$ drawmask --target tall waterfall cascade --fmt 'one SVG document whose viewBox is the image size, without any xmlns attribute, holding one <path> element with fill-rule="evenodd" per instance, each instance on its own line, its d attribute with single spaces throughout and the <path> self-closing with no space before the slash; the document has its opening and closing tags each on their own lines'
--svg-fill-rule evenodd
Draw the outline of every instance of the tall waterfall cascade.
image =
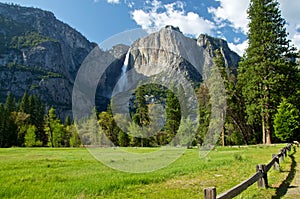
<svg viewBox="0 0 300 199">
<path fill-rule="evenodd" d="M 127 69 L 128 69 L 130 53 L 130 49 L 129 49 L 126 54 L 125 59 L 123 64 L 121 73 L 120 78 L 118 82 L 117 89 L 116 88 L 117 93 L 122 92 L 123 92 L 126 87 L 127 83 L 128 83 L 128 79 L 126 75 Z"/>
</svg>

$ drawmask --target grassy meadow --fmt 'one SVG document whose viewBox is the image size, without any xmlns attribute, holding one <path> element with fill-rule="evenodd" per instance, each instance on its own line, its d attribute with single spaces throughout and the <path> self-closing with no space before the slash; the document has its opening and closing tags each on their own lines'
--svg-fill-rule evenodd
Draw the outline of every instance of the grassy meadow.
<svg viewBox="0 0 300 199">
<path fill-rule="evenodd" d="M 0 198 L 119 198 L 203 198 L 203 190 L 205 187 L 216 186 L 218 194 L 232 187 L 246 179 L 255 173 L 255 165 L 258 164 L 268 163 L 271 159 L 271 155 L 278 152 L 284 145 L 270 146 L 228 147 L 219 147 L 211 152 L 205 157 L 200 159 L 198 149 L 189 149 L 177 160 L 169 166 L 153 172 L 137 174 L 128 173 L 114 170 L 97 161 L 85 148 L 16 148 L 0 149 Z M 258 189 L 256 183 L 236 198 L 270 198 L 283 193 L 279 188 L 291 169 L 292 158 L 286 158 L 286 160 L 281 166 L 281 171 L 270 171 L 269 176 L 269 185 L 272 187 L 268 189 Z M 130 152 L 146 153 L 152 150 L 145 150 L 130 148 Z"/>
</svg>

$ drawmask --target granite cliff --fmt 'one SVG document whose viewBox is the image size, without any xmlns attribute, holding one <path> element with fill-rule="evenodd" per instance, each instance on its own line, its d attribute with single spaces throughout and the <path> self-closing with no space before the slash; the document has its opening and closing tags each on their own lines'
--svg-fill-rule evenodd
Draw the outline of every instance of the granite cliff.
<svg viewBox="0 0 300 199">
<path fill-rule="evenodd" d="M 19 99 L 26 90 L 31 94 L 39 94 L 48 107 L 53 106 L 58 110 L 60 117 L 71 115 L 72 103 L 72 91 L 74 82 L 78 71 L 81 65 L 89 54 L 97 45 L 89 41 L 77 31 L 66 24 L 56 19 L 53 13 L 34 8 L 30 8 L 0 3 L 0 103 L 4 101 L 8 93 L 11 92 Z M 200 35 L 197 40 L 184 36 L 179 29 L 171 26 L 167 26 L 159 31 L 151 34 L 134 42 L 132 46 L 118 45 L 107 51 L 98 49 L 98 59 L 111 64 L 105 71 L 99 82 L 96 96 L 96 100 L 99 110 L 105 110 L 110 98 L 112 94 L 112 90 L 122 74 L 122 69 L 127 52 L 128 54 L 128 65 L 127 70 L 133 69 L 139 74 L 146 76 L 150 76 L 157 73 L 167 67 L 171 67 L 183 71 L 194 83 L 199 84 L 202 80 L 206 78 L 206 72 L 211 66 L 214 55 L 213 51 L 220 48 L 228 67 L 232 66 L 236 67 L 240 57 L 229 49 L 226 41 L 214 38 L 207 35 Z"/>
<path fill-rule="evenodd" d="M 47 105 L 56 107 L 63 115 L 70 114 L 72 87 L 77 72 L 83 60 L 96 45 L 90 42 L 78 32 L 66 24 L 56 19 L 53 13 L 34 8 L 27 8 L 16 5 L 0 4 L 0 82 L 0 101 L 3 102 L 8 92 L 12 92 L 17 98 L 21 97 L 25 91 L 34 94 L 39 94 Z"/>
</svg>

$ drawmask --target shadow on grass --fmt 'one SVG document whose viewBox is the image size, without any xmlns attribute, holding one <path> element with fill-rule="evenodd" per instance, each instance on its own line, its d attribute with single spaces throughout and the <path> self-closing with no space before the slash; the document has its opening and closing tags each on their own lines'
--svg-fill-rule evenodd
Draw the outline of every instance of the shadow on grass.
<svg viewBox="0 0 300 199">
<path fill-rule="evenodd" d="M 296 174 L 296 172 L 297 162 L 295 160 L 294 153 L 288 156 L 290 157 L 292 161 L 290 170 L 288 176 L 286 178 L 276 190 L 276 195 L 271 197 L 273 198 L 271 199 L 279 199 L 287 193 L 289 187 L 290 188 L 297 188 L 294 186 L 290 186 L 290 185 L 294 178 Z"/>
</svg>

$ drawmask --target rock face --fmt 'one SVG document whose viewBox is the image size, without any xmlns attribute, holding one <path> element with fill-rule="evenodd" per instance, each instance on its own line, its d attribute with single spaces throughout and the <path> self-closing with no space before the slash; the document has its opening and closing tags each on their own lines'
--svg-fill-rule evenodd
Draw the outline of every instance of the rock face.
<svg viewBox="0 0 300 199">
<path fill-rule="evenodd" d="M 43 101 L 49 105 L 57 108 L 59 112 L 64 114 L 62 115 L 70 114 L 72 87 L 77 72 L 83 60 L 96 45 L 90 42 L 78 32 L 66 24 L 56 19 L 52 13 L 38 9 L 21 7 L 16 5 L 9 5 L 0 3 L 0 69 L 0 82 L 0 102 L 3 102 L 9 90 L 18 98 L 22 96 L 25 91 L 35 94 L 41 95 Z"/>
<path fill-rule="evenodd" d="M 147 76 L 157 74 L 169 67 L 179 70 L 187 74 L 187 77 L 194 82 L 200 82 L 208 77 L 208 72 L 213 63 L 212 59 L 214 56 L 214 50 L 220 49 L 225 61 L 227 67 L 236 67 L 240 58 L 237 54 L 229 49 L 226 41 L 201 34 L 197 40 L 184 36 L 179 29 L 171 26 L 167 26 L 158 32 L 149 35 L 134 42 L 130 49 L 130 67 L 135 69 L 137 72 Z"/>
<path fill-rule="evenodd" d="M 184 36 L 180 30 L 171 26 L 167 26 L 159 31 L 137 40 L 129 47 L 129 60 L 127 70 L 128 74 L 126 82 L 128 84 L 127 88 L 132 92 L 131 88 L 135 88 L 139 81 L 152 77 L 159 79 L 172 80 L 181 75 L 186 77 L 179 79 L 178 78 L 173 82 L 186 84 L 185 79 L 195 87 L 199 86 L 202 81 L 208 78 L 211 68 L 213 64 L 214 52 L 216 49 L 220 49 L 225 61 L 226 67 L 237 67 L 240 57 L 234 52 L 229 49 L 226 41 L 205 35 L 200 35 L 198 39 L 194 39 Z M 124 60 L 125 54 L 123 56 L 119 56 L 119 63 L 113 64 L 108 68 L 100 82 L 98 87 L 97 98 L 100 101 L 107 103 L 111 97 L 112 91 L 118 79 L 121 75 L 120 70 L 118 73 L 116 70 L 121 68 L 120 64 L 122 65 Z M 127 106 L 121 99 L 120 106 Z M 124 98 L 124 96 L 115 96 L 118 98 Z M 125 48 L 122 53 L 126 53 Z M 116 50 L 112 50 L 109 52 L 113 52 Z"/>
<path fill-rule="evenodd" d="M 30 94 L 38 94 L 47 105 L 56 107 L 61 118 L 71 114 L 72 104 L 72 93 L 74 81 L 82 63 L 92 50 L 96 47 L 95 43 L 90 42 L 78 32 L 66 24 L 56 19 L 52 13 L 38 9 L 0 3 L 0 103 L 4 102 L 9 90 L 19 99 L 26 90 Z M 179 29 L 171 26 L 167 26 L 158 32 L 149 35 L 134 42 L 132 46 L 118 45 L 107 51 L 97 50 L 99 62 L 110 63 L 99 81 L 95 99 L 99 110 L 105 110 L 112 95 L 113 89 L 124 71 L 123 65 L 127 52 L 129 56 L 127 71 L 132 69 L 138 74 L 146 77 L 158 74 L 166 69 L 171 68 L 184 74 L 196 85 L 207 77 L 207 71 L 211 67 L 215 49 L 220 48 L 227 66 L 232 66 L 236 67 L 240 57 L 228 48 L 226 41 L 201 34 L 197 40 L 184 36 Z"/>
<path fill-rule="evenodd" d="M 221 39 L 214 38 L 210 36 L 202 34 L 198 37 L 197 41 L 197 45 L 205 49 L 208 53 L 211 58 L 212 56 L 213 58 L 214 54 L 213 52 L 218 49 L 220 49 L 222 54 L 224 58 L 225 64 L 228 67 L 237 67 L 238 63 L 240 60 L 240 56 L 234 52 L 230 50 L 226 41 Z"/>
</svg>

